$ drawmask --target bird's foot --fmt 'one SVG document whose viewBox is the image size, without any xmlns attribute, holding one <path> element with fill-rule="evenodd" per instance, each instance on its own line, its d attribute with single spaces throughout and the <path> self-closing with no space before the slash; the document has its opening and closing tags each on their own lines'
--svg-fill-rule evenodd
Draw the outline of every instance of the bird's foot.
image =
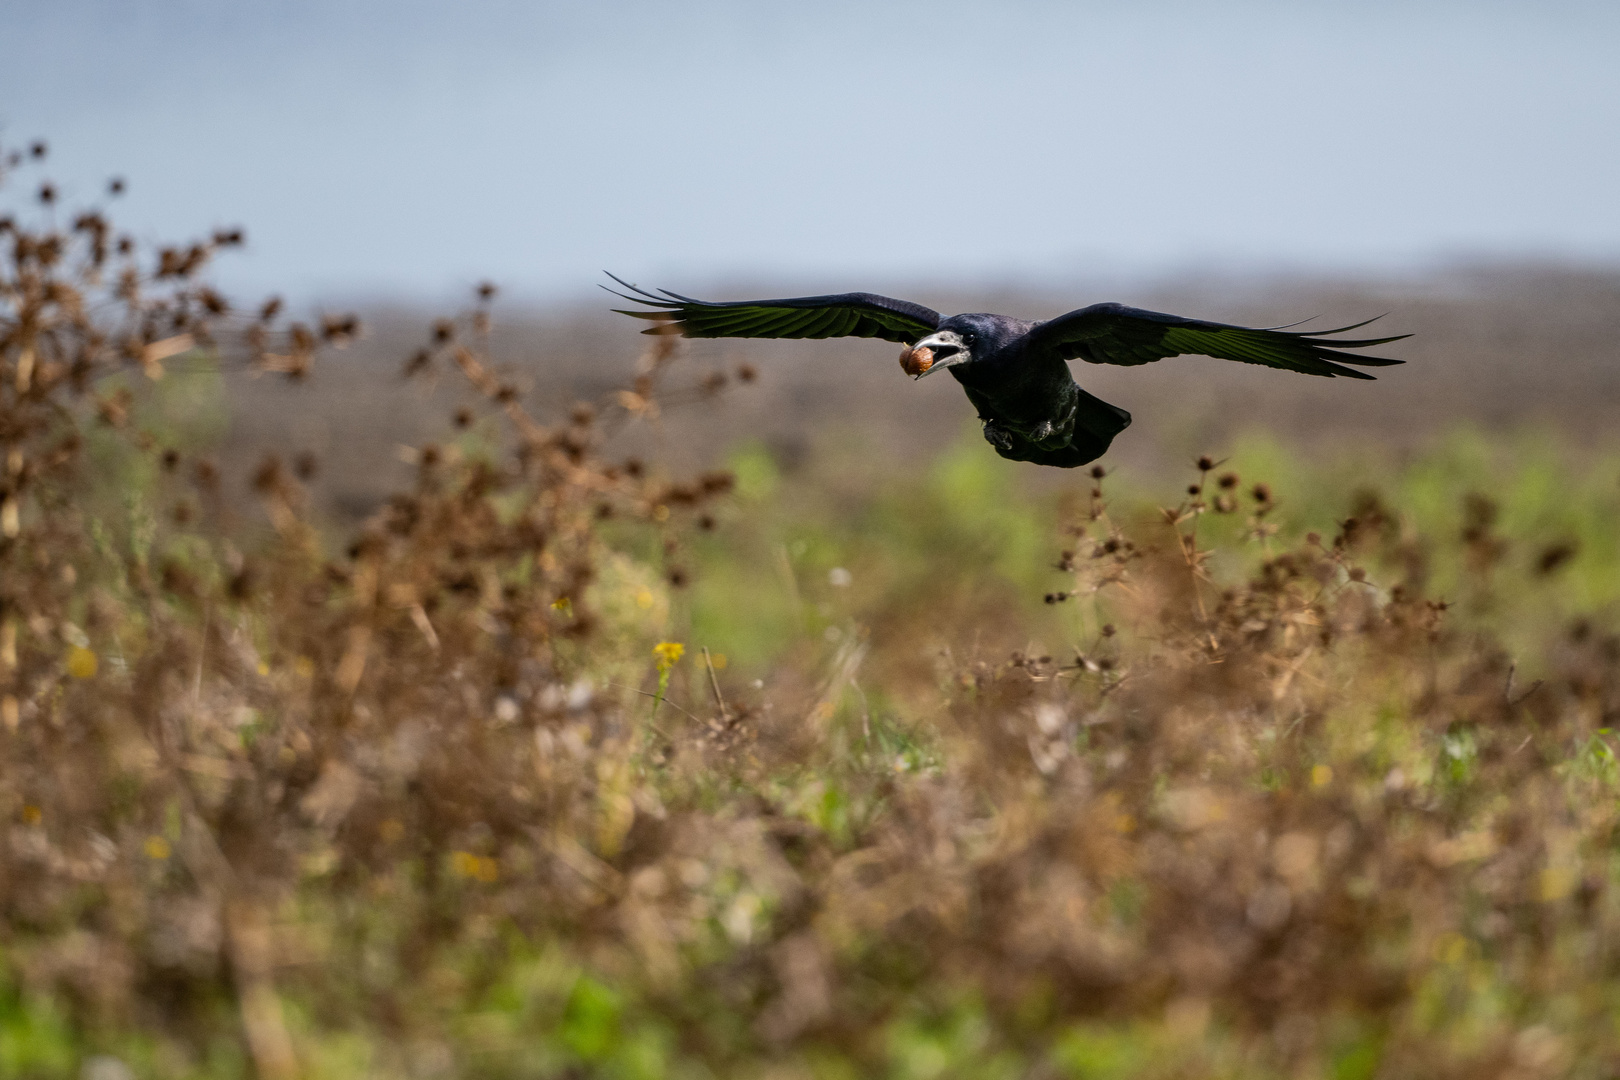
<svg viewBox="0 0 1620 1080">
<path fill-rule="evenodd" d="M 983 433 L 986 440 L 1000 451 L 1010 450 L 1014 445 L 1014 437 L 1010 432 L 998 427 L 993 422 L 986 422 L 983 427 Z"/>
<path fill-rule="evenodd" d="M 1058 427 L 1048 420 L 1043 422 L 1031 431 L 1029 437 L 1032 441 L 1043 445 L 1053 439 L 1059 434 Z"/>
</svg>

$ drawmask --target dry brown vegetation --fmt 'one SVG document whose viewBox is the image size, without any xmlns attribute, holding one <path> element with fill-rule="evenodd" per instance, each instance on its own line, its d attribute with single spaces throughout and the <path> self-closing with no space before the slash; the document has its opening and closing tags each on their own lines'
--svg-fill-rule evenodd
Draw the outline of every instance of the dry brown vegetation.
<svg viewBox="0 0 1620 1080">
<path fill-rule="evenodd" d="M 230 473 L 171 412 L 215 368 L 321 380 L 322 352 L 355 337 L 354 320 L 287 326 L 270 307 L 241 315 L 197 276 L 229 234 L 159 252 L 128 246 L 99 212 L 67 215 L 47 204 L 5 223 L 0 324 L 0 1070 L 8 1075 L 295 1076 L 1609 1076 L 1620 1066 L 1615 973 L 1620 960 L 1617 773 L 1609 729 L 1620 706 L 1620 645 L 1603 614 L 1615 598 L 1613 477 L 1557 476 L 1554 517 L 1518 515 L 1535 498 L 1506 471 L 1398 491 L 1320 492 L 1339 512 L 1291 519 L 1281 490 L 1204 459 L 1175 505 L 1148 513 L 1099 468 L 1045 502 L 1022 501 L 983 446 L 858 501 L 785 503 L 767 454 L 679 478 L 663 460 L 626 458 L 619 436 L 682 401 L 701 411 L 725 387 L 661 338 L 623 386 L 538 420 L 487 349 L 491 292 L 398 358 L 413 377 L 463 380 L 472 395 L 434 443 L 412 438 L 410 477 L 358 526 L 324 526 L 308 485 L 329 464 L 286 444 L 252 460 L 253 514 L 221 492 Z M 1441 492 L 1449 527 L 1412 492 Z"/>
</svg>

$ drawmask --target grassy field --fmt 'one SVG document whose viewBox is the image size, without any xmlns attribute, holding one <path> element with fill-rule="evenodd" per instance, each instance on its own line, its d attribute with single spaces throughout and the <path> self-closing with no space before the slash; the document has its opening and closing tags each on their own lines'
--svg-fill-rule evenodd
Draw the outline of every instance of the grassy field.
<svg viewBox="0 0 1620 1080">
<path fill-rule="evenodd" d="M 1208 428 L 1213 446 L 1061 477 L 1001 461 L 970 431 L 929 446 L 852 437 L 795 451 L 725 411 L 756 388 L 742 356 L 694 354 L 663 338 L 568 409 L 490 359 L 489 298 L 400 348 L 415 378 L 463 388 L 397 438 L 359 425 L 351 443 L 241 438 L 243 396 L 333 410 L 328 376 L 357 327 L 233 309 L 197 276 L 229 234 L 159 252 L 120 251 L 117 232 L 87 216 L 68 225 L 7 225 L 0 317 L 0 1075 L 22 1077 L 1325 1077 L 1611 1077 L 1620 1066 L 1620 769 L 1612 727 L 1620 707 L 1620 457 L 1595 440 L 1458 423 L 1424 438 L 1347 437 L 1337 450 L 1296 435 Z M 722 431 L 707 461 L 661 450 L 680 416 Z M 398 463 L 337 499 L 322 485 L 362 453 Z M 1373 386 L 1399 401 L 1399 372 Z"/>
</svg>

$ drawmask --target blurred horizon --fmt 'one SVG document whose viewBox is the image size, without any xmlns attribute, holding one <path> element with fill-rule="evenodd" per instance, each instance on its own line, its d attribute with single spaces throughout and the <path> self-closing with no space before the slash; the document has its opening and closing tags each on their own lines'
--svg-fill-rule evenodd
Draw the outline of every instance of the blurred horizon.
<svg viewBox="0 0 1620 1080">
<path fill-rule="evenodd" d="M 179 237 L 230 224 L 248 229 L 248 252 L 221 261 L 216 276 L 232 292 L 282 291 L 298 302 L 441 301 L 487 277 L 520 304 L 593 304 L 601 270 L 686 291 L 765 286 L 1050 293 L 1149 287 L 1175 278 L 1423 280 L 1486 265 L 1620 267 L 1620 145 L 1591 133 L 1620 130 L 1620 69 L 1610 62 L 1620 14 L 1612 5 L 1242 3 L 1117 5 L 846 3 L 760 7 L 727 0 L 671 6 L 639 1 L 592 5 L 291 0 L 248 8 L 201 0 L 168 0 L 132 7 L 99 0 L 0 11 L 11 59 L 0 73 L 0 137 L 13 146 L 43 137 L 52 147 L 45 168 L 70 208 L 99 200 L 108 176 L 129 180 L 117 216 L 141 237 Z"/>
</svg>

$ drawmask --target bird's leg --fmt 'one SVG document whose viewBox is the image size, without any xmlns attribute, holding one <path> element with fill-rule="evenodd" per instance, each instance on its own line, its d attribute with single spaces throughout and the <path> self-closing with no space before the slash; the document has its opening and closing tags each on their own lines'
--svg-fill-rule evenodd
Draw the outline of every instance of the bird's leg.
<svg viewBox="0 0 1620 1080">
<path fill-rule="evenodd" d="M 1010 450 L 1014 444 L 1014 438 L 1011 433 L 999 427 L 993 421 L 985 420 L 983 428 L 984 437 L 991 445 L 1002 451 Z"/>
<path fill-rule="evenodd" d="M 1055 413 L 1039 423 L 1027 436 L 1044 449 L 1060 449 L 1069 445 L 1073 437 L 1075 420 L 1080 393 L 1079 389 L 1070 379 L 1059 396 Z"/>
</svg>

